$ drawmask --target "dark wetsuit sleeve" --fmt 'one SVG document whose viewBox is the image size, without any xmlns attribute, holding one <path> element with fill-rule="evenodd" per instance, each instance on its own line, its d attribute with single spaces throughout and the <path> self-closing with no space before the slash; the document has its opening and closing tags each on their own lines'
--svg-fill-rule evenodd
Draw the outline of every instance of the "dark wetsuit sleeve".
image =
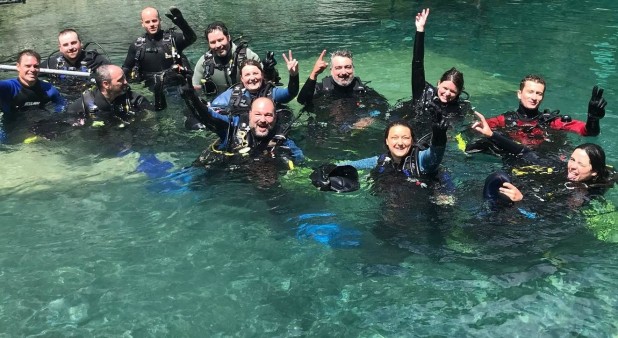
<svg viewBox="0 0 618 338">
<path fill-rule="evenodd" d="M 97 53 L 95 57 L 90 60 L 87 60 L 86 67 L 95 72 L 97 68 L 103 65 L 110 65 L 111 63 L 105 56 Z"/>
<path fill-rule="evenodd" d="M 301 105 L 311 104 L 315 91 L 317 80 L 313 80 L 309 78 L 308 77 L 298 95 L 297 100 Z"/>
<path fill-rule="evenodd" d="M 200 100 L 195 90 L 191 89 L 192 90 L 183 90 L 183 97 L 189 109 L 194 116 L 210 130 L 216 133 L 222 140 L 226 138 L 231 116 L 218 114 Z"/>
<path fill-rule="evenodd" d="M 288 92 L 290 96 L 290 100 L 291 100 L 298 95 L 299 91 L 299 75 L 297 74 L 295 75 L 290 75 L 289 79 L 288 88 Z"/>
<path fill-rule="evenodd" d="M 520 144 L 495 131 L 489 139 L 491 141 L 499 147 L 510 153 L 514 155 L 518 155 L 526 153 L 530 151 L 530 149 Z"/>
<path fill-rule="evenodd" d="M 8 115 L 11 110 L 11 102 L 14 96 L 18 93 L 19 89 L 15 82 L 10 80 L 2 80 L 0 83 L 0 108 L 5 114 L 4 116 Z"/>
<path fill-rule="evenodd" d="M 79 96 L 79 98 L 70 104 L 67 108 L 67 115 L 69 115 L 69 117 L 82 117 L 86 115 L 83 102 L 83 98 Z"/>
<path fill-rule="evenodd" d="M 135 95 L 132 100 L 131 102 L 132 106 L 140 110 L 152 110 L 155 108 L 154 107 L 149 100 L 145 97 L 141 95 Z"/>
<path fill-rule="evenodd" d="M 417 32 L 416 33 L 413 50 L 412 65 L 412 76 L 411 81 L 413 102 L 419 100 L 422 96 L 425 87 L 426 79 L 425 81 L 424 62 L 424 32 Z"/>
<path fill-rule="evenodd" d="M 123 64 L 122 67 L 123 70 L 127 79 L 130 78 L 131 72 L 135 64 L 135 57 L 137 52 L 137 48 L 134 43 L 131 43 L 127 55 Z"/>
<path fill-rule="evenodd" d="M 187 26 L 181 27 L 182 33 L 174 33 L 174 37 L 177 49 L 181 52 L 192 44 L 197 40 L 197 36 L 193 29 L 189 25 L 185 25 Z"/>
</svg>

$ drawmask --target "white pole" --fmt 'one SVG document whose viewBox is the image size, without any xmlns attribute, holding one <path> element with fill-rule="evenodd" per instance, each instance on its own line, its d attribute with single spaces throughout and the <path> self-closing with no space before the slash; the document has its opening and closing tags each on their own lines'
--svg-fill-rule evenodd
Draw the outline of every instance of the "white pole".
<svg viewBox="0 0 618 338">
<path fill-rule="evenodd" d="M 88 72 L 72 71 L 44 68 L 40 68 L 40 73 L 54 74 L 67 75 L 76 76 L 89 77 L 92 75 Z M 0 65 L 0 70 L 17 70 L 17 66 L 4 65 Z"/>
</svg>

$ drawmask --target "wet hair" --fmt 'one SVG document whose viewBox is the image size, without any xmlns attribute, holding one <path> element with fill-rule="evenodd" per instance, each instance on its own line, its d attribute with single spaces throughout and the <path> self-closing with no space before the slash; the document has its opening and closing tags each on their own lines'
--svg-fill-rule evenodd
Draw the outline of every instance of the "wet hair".
<svg viewBox="0 0 618 338">
<path fill-rule="evenodd" d="M 23 56 L 31 56 L 36 58 L 39 63 L 41 62 L 41 56 L 35 51 L 31 49 L 25 49 L 18 53 L 17 62 L 18 63 L 20 63 Z"/>
<path fill-rule="evenodd" d="M 457 98 L 461 94 L 464 89 L 464 76 L 462 72 L 458 70 L 454 67 L 452 67 L 452 68 L 443 73 L 444 74 L 440 77 L 439 82 L 448 81 L 450 81 L 454 83 L 458 91 Z"/>
<path fill-rule="evenodd" d="M 541 84 L 543 85 L 546 90 L 546 83 L 544 79 L 544 78 L 539 75 L 534 74 L 530 74 L 528 75 L 527 75 L 521 80 L 519 89 L 521 90 L 525 87 L 525 83 L 528 81 Z"/>
<path fill-rule="evenodd" d="M 263 75 L 263 71 L 262 66 L 260 62 L 253 59 L 245 59 L 241 64 L 239 70 L 240 68 L 240 70 L 242 74 L 242 69 L 246 66 L 255 66 L 255 67 L 259 68 Z"/>
<path fill-rule="evenodd" d="M 332 53 L 331 54 L 331 59 L 338 56 L 351 59 L 353 62 L 353 55 L 351 51 L 347 50 L 338 50 Z"/>
<path fill-rule="evenodd" d="M 220 21 L 215 21 L 211 23 L 210 23 L 205 30 L 204 35 L 207 41 L 208 39 L 208 34 L 218 30 L 222 32 L 229 39 L 230 35 L 228 29 L 224 23 Z"/>
<path fill-rule="evenodd" d="M 607 182 L 609 179 L 610 173 L 606 165 L 606 156 L 604 151 L 599 145 L 591 143 L 585 143 L 576 147 L 575 149 L 580 149 L 585 151 L 589 158 L 592 170 L 598 174 L 592 179 L 596 182 L 601 183 Z"/>
<path fill-rule="evenodd" d="M 391 128 L 397 126 L 401 126 L 406 127 L 410 130 L 413 142 L 415 142 L 415 138 L 413 129 L 412 127 L 407 121 L 403 120 L 395 120 L 391 122 L 390 122 L 385 129 L 384 133 L 384 137 L 385 143 L 388 138 L 389 133 Z"/>
<path fill-rule="evenodd" d="M 98 67 L 95 73 L 94 77 L 97 87 L 100 88 L 102 87 L 102 83 L 105 81 L 111 82 L 111 77 L 110 66 L 112 65 L 103 65 Z"/>
<path fill-rule="evenodd" d="M 76 30 L 75 30 L 71 28 L 67 28 L 59 32 L 58 37 L 59 37 L 65 34 L 71 33 L 75 33 L 77 37 L 78 41 L 82 42 L 81 41 L 81 39 L 79 35 Z"/>
</svg>

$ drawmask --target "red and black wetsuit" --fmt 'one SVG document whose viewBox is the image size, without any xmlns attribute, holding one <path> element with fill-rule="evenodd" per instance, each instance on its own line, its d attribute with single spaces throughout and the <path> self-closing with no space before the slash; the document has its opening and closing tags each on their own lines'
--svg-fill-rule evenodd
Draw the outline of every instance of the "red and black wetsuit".
<svg viewBox="0 0 618 338">
<path fill-rule="evenodd" d="M 539 145 L 548 139 L 548 130 L 563 130 L 576 133 L 582 136 L 595 136 L 599 134 L 598 121 L 596 127 L 589 121 L 588 123 L 578 120 L 574 120 L 567 116 L 560 116 L 558 111 L 551 112 L 548 110 L 541 112 L 537 109 L 532 110 L 527 109 L 520 105 L 517 111 L 512 111 L 487 119 L 487 122 L 491 129 L 504 129 L 511 138 L 525 145 L 534 147 Z"/>
</svg>

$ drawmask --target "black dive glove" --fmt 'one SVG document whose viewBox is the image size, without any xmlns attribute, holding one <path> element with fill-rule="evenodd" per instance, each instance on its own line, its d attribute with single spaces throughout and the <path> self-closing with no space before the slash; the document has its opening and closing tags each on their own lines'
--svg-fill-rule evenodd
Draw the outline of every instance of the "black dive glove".
<svg viewBox="0 0 618 338">
<path fill-rule="evenodd" d="M 525 153 L 529 151 L 529 149 L 522 145 L 503 135 L 499 133 L 494 131 L 491 137 L 487 138 L 491 141 L 499 148 L 513 155 L 519 155 Z"/>
<path fill-rule="evenodd" d="M 277 62 L 274 57 L 274 52 L 270 51 L 268 51 L 265 58 L 262 62 L 264 71 L 271 69 L 274 69 L 277 64 Z"/>
<path fill-rule="evenodd" d="M 589 102 L 588 111 L 588 117 L 586 125 L 586 136 L 597 136 L 600 132 L 600 127 L 599 120 L 605 116 L 605 108 L 607 104 L 606 100 L 602 97 L 604 89 L 597 87 L 599 86 L 594 86 L 592 92 L 591 98 Z"/>
<path fill-rule="evenodd" d="M 431 145 L 434 146 L 442 146 L 442 147 L 446 146 L 447 140 L 447 130 L 449 126 L 448 122 L 444 118 L 441 110 L 435 110 L 433 113 L 432 134 Z"/>
<path fill-rule="evenodd" d="M 600 119 L 605 116 L 605 108 L 607 104 L 606 100 L 602 97 L 604 90 L 594 85 L 591 98 L 589 102 L 588 111 L 588 118 Z"/>
<path fill-rule="evenodd" d="M 170 13 L 166 13 L 165 16 L 169 18 L 172 22 L 182 30 L 184 31 L 186 27 L 189 27 L 180 10 L 174 6 L 173 6 L 169 8 Z"/>
<path fill-rule="evenodd" d="M 262 62 L 264 72 L 264 76 L 267 81 L 271 81 L 277 85 L 281 85 L 279 80 L 281 79 L 277 70 L 275 67 L 278 64 L 274 57 L 274 52 L 268 51 L 265 58 Z"/>
</svg>

